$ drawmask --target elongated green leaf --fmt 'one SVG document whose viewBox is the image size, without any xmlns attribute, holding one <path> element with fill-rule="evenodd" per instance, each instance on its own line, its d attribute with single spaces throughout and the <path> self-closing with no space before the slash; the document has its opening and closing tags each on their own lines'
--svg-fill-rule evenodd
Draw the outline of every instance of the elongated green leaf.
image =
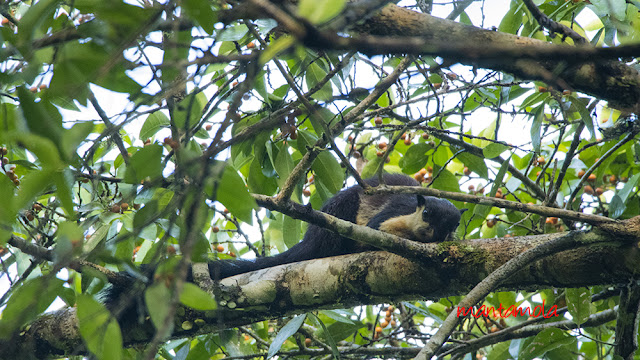
<svg viewBox="0 0 640 360">
<path fill-rule="evenodd" d="M 325 151 L 319 154 L 313 163 L 312 168 L 317 176 L 317 180 L 322 182 L 326 186 L 328 190 L 334 193 L 338 192 L 342 187 L 344 179 L 344 172 L 337 160 L 331 153 Z"/>
<path fill-rule="evenodd" d="M 252 224 L 252 212 L 256 205 L 255 201 L 248 191 L 243 180 L 242 179 L 234 168 L 230 166 L 225 166 L 222 178 L 219 183 L 216 198 L 222 204 L 235 216 L 247 223 Z"/>
<path fill-rule="evenodd" d="M 301 0 L 299 3 L 298 14 L 308 20 L 313 24 L 321 24 L 331 19 L 340 13 L 344 8 L 346 4 L 346 0 Z"/>
<path fill-rule="evenodd" d="M 404 156 L 401 160 L 400 165 L 404 173 L 413 173 L 417 172 L 427 164 L 428 156 L 428 152 L 434 148 L 430 145 L 425 143 L 419 143 L 410 146 L 407 150 Z"/>
<path fill-rule="evenodd" d="M 203 28 L 208 34 L 213 34 L 214 29 L 214 25 L 217 21 L 217 17 L 216 14 L 211 7 L 211 2 L 206 0 L 183 0 L 181 3 L 182 9 L 184 9 L 187 15 L 197 22 L 197 24 Z"/>
<path fill-rule="evenodd" d="M 140 130 L 139 134 L 139 138 L 143 140 L 149 139 L 153 137 L 158 131 L 169 126 L 170 125 L 170 121 L 166 115 L 161 111 L 157 111 L 148 116 Z"/>
<path fill-rule="evenodd" d="M 162 176 L 163 167 L 162 162 L 162 147 L 157 144 L 152 144 L 144 147 L 131 156 L 124 177 L 125 182 L 132 184 L 138 184 L 143 180 L 148 178 L 152 180 L 156 179 Z"/>
<path fill-rule="evenodd" d="M 291 336 L 297 332 L 304 322 L 306 318 L 306 314 L 302 314 L 295 317 L 286 324 L 278 333 L 271 344 L 268 351 L 267 358 L 271 358 L 279 351 L 286 340 Z"/>
<path fill-rule="evenodd" d="M 588 319 L 591 314 L 591 293 L 590 289 L 586 288 L 567 288 L 565 291 L 568 310 L 573 317 L 573 321 L 577 324 L 582 324 Z"/>
<path fill-rule="evenodd" d="M 62 291 L 63 280 L 52 278 L 39 277 L 27 281 L 15 291 L 8 301 L 7 306 L 3 309 L 0 321 L 0 338 L 5 339 L 9 338 L 12 334 L 25 324 L 34 319 L 39 314 L 46 310 L 56 297 L 58 293 Z"/>
<path fill-rule="evenodd" d="M 122 346 L 122 336 L 120 328 L 116 320 L 104 306 L 96 301 L 90 296 L 80 294 L 77 298 L 77 309 L 79 329 L 80 333 L 88 348 L 98 359 L 111 360 L 117 360 L 121 359 L 123 347 Z"/>
<path fill-rule="evenodd" d="M 150 315 L 152 322 L 157 329 L 162 327 L 169 311 L 169 300 L 171 296 L 169 289 L 162 283 L 155 283 L 146 289 L 144 296 L 146 305 Z"/>
<path fill-rule="evenodd" d="M 542 123 L 544 116 L 544 106 L 539 106 L 534 112 L 534 118 L 532 123 L 530 132 L 532 141 L 532 145 L 536 153 L 540 153 L 541 137 L 541 131 Z"/>
<path fill-rule="evenodd" d="M 505 151 L 509 149 L 509 146 L 503 144 L 497 143 L 491 143 L 483 149 L 483 154 L 486 158 L 490 159 L 498 156 L 504 152 Z"/>
<path fill-rule="evenodd" d="M 214 310 L 217 308 L 217 304 L 214 298 L 196 285 L 192 283 L 186 282 L 184 286 L 183 290 L 180 296 L 180 302 L 185 305 L 194 309 L 203 311 L 208 310 Z"/>
<path fill-rule="evenodd" d="M 311 88 L 315 86 L 318 82 L 324 78 L 327 74 L 319 65 L 314 62 L 310 64 L 307 70 L 306 75 L 306 82 L 308 87 Z M 312 95 L 312 98 L 322 101 L 330 101 L 333 96 L 332 87 L 330 82 L 326 82 L 317 92 Z"/>
<path fill-rule="evenodd" d="M 577 338 L 570 336 L 560 329 L 554 328 L 549 328 L 540 332 L 528 346 L 521 350 L 518 359 L 529 360 L 539 357 L 542 357 L 545 353 L 558 347 L 574 343 Z"/>
</svg>

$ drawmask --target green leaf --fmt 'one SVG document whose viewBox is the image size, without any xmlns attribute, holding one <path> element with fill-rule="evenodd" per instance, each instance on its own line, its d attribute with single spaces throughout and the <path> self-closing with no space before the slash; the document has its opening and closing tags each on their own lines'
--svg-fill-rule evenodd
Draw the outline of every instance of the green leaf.
<svg viewBox="0 0 640 360">
<path fill-rule="evenodd" d="M 158 205 L 158 200 L 153 199 L 147 202 L 144 207 L 137 211 L 134 216 L 133 225 L 135 229 L 139 229 L 143 227 L 143 225 L 150 223 L 154 218 L 158 216 L 159 212 Z"/>
<path fill-rule="evenodd" d="M 283 240 L 288 249 L 297 244 L 301 241 L 301 221 L 296 219 L 291 218 L 288 216 L 284 216 L 282 225 L 283 235 Z"/>
<path fill-rule="evenodd" d="M 521 6 L 514 6 L 514 3 L 512 1 L 512 6 L 502 19 L 498 29 L 501 32 L 516 34 L 518 30 L 523 24 L 523 11 L 521 10 Z"/>
<path fill-rule="evenodd" d="M 51 104 L 43 100 L 36 103 L 34 95 L 23 87 L 18 87 L 17 91 L 20 99 L 20 106 L 25 121 L 29 129 L 32 133 L 51 140 L 60 150 L 62 147 L 61 141 L 63 131 L 62 122 L 62 118 L 58 110 Z"/>
<path fill-rule="evenodd" d="M 237 25 L 228 27 L 219 35 L 217 40 L 222 42 L 223 41 L 239 41 L 248 33 L 248 29 L 246 25 L 242 24 Z"/>
<path fill-rule="evenodd" d="M 334 359 L 340 359 L 340 353 L 337 347 L 337 344 L 331 333 L 328 330 L 323 321 L 315 314 L 311 313 L 312 316 L 311 319 L 316 325 L 316 326 L 321 328 L 327 343 L 330 345 Z"/>
<path fill-rule="evenodd" d="M 117 360 L 121 359 L 123 347 L 122 346 L 122 336 L 120 328 L 116 320 L 104 306 L 96 301 L 90 296 L 82 294 L 77 295 L 77 311 L 79 331 L 89 350 L 92 353 L 99 359 L 104 360 Z"/>
<path fill-rule="evenodd" d="M 458 154 L 458 158 L 472 171 L 478 174 L 481 178 L 488 179 L 488 169 L 483 159 L 479 157 L 466 152 Z"/>
<path fill-rule="evenodd" d="M 171 296 L 169 289 L 162 283 L 155 283 L 147 288 L 144 294 L 146 305 L 150 315 L 151 320 L 157 330 L 162 327 L 169 312 L 169 300 Z"/>
<path fill-rule="evenodd" d="M 577 100 L 579 101 L 575 101 L 575 105 L 581 117 L 581 119 L 585 124 L 585 125 L 589 131 L 592 139 L 595 137 L 595 131 L 592 117 L 590 112 L 588 108 L 587 109 L 588 103 L 585 102 L 587 101 L 583 101 Z"/>
<path fill-rule="evenodd" d="M 37 315 L 45 311 L 62 290 L 63 281 L 57 278 L 45 277 L 39 277 L 27 281 L 15 291 L 8 301 L 6 306 L 2 312 L 2 317 L 0 320 L 0 339 L 6 339 L 12 336 L 12 334 L 25 324 L 36 318 Z"/>
<path fill-rule="evenodd" d="M 434 179 L 432 186 L 434 188 L 447 191 L 458 192 L 460 191 L 459 184 L 457 177 L 449 171 L 443 168 L 441 172 L 437 166 L 434 170 L 434 175 L 438 174 Z"/>
<path fill-rule="evenodd" d="M 203 311 L 208 310 L 214 310 L 217 308 L 217 304 L 214 298 L 209 294 L 203 290 L 193 283 L 185 282 L 183 290 L 180 296 L 180 302 L 185 305 L 194 309 Z"/>
<path fill-rule="evenodd" d="M 616 219 L 620 217 L 624 212 L 626 208 L 625 204 L 617 193 L 612 198 L 609 204 L 609 213 L 611 218 Z"/>
<path fill-rule="evenodd" d="M 545 353 L 558 347 L 570 344 L 576 341 L 575 337 L 568 335 L 562 330 L 555 328 L 550 328 L 542 331 L 539 334 L 535 336 L 534 340 L 523 349 L 520 352 L 518 359 L 523 360 L 530 360 L 538 357 L 542 357 Z"/>
<path fill-rule="evenodd" d="M 139 134 L 139 139 L 143 140 L 150 139 L 160 130 L 169 126 L 170 122 L 169 118 L 161 111 L 157 111 L 148 116 L 141 128 Z"/>
<path fill-rule="evenodd" d="M 73 200 L 72 188 L 73 182 L 73 177 L 71 174 L 70 170 L 66 170 L 48 174 L 53 178 L 56 186 L 56 196 L 62 204 L 67 215 L 73 216 L 74 212 L 74 208 L 75 204 Z"/>
<path fill-rule="evenodd" d="M 321 24 L 333 18 L 342 12 L 346 4 L 346 0 L 300 0 L 298 8 L 298 15 L 308 20 L 313 24 Z"/>
<path fill-rule="evenodd" d="M 214 30 L 214 25 L 217 21 L 217 17 L 216 14 L 211 7 L 211 2 L 207 0 L 183 0 L 181 3 L 181 8 L 185 10 L 186 14 L 192 19 L 200 26 L 209 34 L 213 34 Z"/>
<path fill-rule="evenodd" d="M 305 79 L 308 88 L 312 88 L 319 82 L 327 76 L 327 73 L 315 62 L 310 64 L 307 70 Z M 312 98 L 321 101 L 328 101 L 332 100 L 333 96 L 333 90 L 330 82 L 326 82 L 318 91 L 311 95 Z"/>
<path fill-rule="evenodd" d="M 32 41 L 38 32 L 40 35 L 44 35 L 44 30 L 40 28 L 43 23 L 55 13 L 59 0 L 42 0 L 32 4 L 20 19 L 18 23 L 18 30 L 17 34 L 19 51 L 26 57 L 30 53 L 32 46 Z"/>
<path fill-rule="evenodd" d="M 279 351 L 286 340 L 291 336 L 297 332 L 304 322 L 306 318 L 306 314 L 302 314 L 295 317 L 286 324 L 278 333 L 272 342 L 270 346 L 268 351 L 267 358 L 271 358 Z"/>
<path fill-rule="evenodd" d="M 591 314 L 591 292 L 589 288 L 567 288 L 565 291 L 568 310 L 576 324 L 582 324 L 588 319 Z"/>
<path fill-rule="evenodd" d="M 629 179 L 622 189 L 617 194 L 622 202 L 626 204 L 630 194 L 631 194 L 634 188 L 640 179 L 640 172 Z"/>
<path fill-rule="evenodd" d="M 270 43 L 268 47 L 260 54 L 259 61 L 260 64 L 265 64 L 281 52 L 286 50 L 293 46 L 296 42 L 296 38 L 288 35 L 283 35 L 278 38 Z"/>
<path fill-rule="evenodd" d="M 77 152 L 77 148 L 82 142 L 86 141 L 88 136 L 92 132 L 94 125 L 90 122 L 85 122 L 81 123 L 77 123 L 72 127 L 62 133 L 62 138 L 61 149 L 64 159 L 72 159 Z"/>
<path fill-rule="evenodd" d="M 226 166 L 221 179 L 218 185 L 216 196 L 216 200 L 223 204 L 231 213 L 239 219 L 249 224 L 252 224 L 252 212 L 256 205 L 255 201 L 248 191 L 243 180 L 242 179 L 234 168 L 230 166 Z"/>
<path fill-rule="evenodd" d="M 496 157 L 503 153 L 505 151 L 509 149 L 510 149 L 509 146 L 499 143 L 494 142 L 483 148 L 483 154 L 485 158 L 491 159 Z"/>
<path fill-rule="evenodd" d="M 433 147 L 425 143 L 419 143 L 410 146 L 407 150 L 403 158 L 401 159 L 400 164 L 403 172 L 408 174 L 417 172 L 421 169 L 427 164 L 428 158 L 427 154 Z"/>
<path fill-rule="evenodd" d="M 344 180 L 344 172 L 337 160 L 329 151 L 323 151 L 317 156 L 312 165 L 312 169 L 316 175 L 316 180 L 322 182 L 322 184 L 326 186 L 329 191 L 336 194 L 342 187 Z"/>
<path fill-rule="evenodd" d="M 147 178 L 154 180 L 161 177 L 163 169 L 162 160 L 162 154 L 163 148 L 158 144 L 151 144 L 142 148 L 132 155 L 127 166 L 124 179 L 125 183 L 138 184 Z"/>
<path fill-rule="evenodd" d="M 541 137 L 541 131 L 542 123 L 544 116 L 544 106 L 539 106 L 534 112 L 534 119 L 532 123 L 530 132 L 532 141 L 532 145 L 536 153 L 540 153 Z"/>
</svg>

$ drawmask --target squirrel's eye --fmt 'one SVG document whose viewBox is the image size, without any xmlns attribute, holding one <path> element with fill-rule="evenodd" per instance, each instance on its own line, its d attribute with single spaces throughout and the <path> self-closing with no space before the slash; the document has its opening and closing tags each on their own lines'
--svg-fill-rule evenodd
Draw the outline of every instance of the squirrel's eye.
<svg viewBox="0 0 640 360">
<path fill-rule="evenodd" d="M 427 209 L 424 209 L 422 213 L 422 217 L 423 221 L 426 221 L 428 218 L 429 213 Z"/>
</svg>

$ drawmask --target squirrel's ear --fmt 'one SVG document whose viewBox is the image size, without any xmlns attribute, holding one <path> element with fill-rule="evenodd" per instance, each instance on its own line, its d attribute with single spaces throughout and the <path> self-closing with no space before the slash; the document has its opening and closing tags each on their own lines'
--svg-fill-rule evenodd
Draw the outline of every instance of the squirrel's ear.
<svg viewBox="0 0 640 360">
<path fill-rule="evenodd" d="M 422 207 L 425 206 L 426 202 L 424 196 L 418 195 L 417 194 L 417 199 L 418 207 Z"/>
<path fill-rule="evenodd" d="M 470 209 L 463 208 L 465 209 L 460 209 L 460 215 L 461 215 L 465 212 L 469 210 Z"/>
</svg>

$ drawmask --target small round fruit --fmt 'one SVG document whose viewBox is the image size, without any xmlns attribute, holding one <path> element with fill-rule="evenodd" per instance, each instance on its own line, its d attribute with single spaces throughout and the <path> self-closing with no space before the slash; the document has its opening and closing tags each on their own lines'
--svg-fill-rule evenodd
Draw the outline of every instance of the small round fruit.
<svg viewBox="0 0 640 360">
<path fill-rule="evenodd" d="M 472 184 L 468 186 L 468 191 L 473 192 L 475 190 L 475 186 Z"/>
<path fill-rule="evenodd" d="M 129 209 L 129 204 L 125 202 L 124 202 L 120 204 L 122 211 L 125 211 Z"/>
<path fill-rule="evenodd" d="M 362 154 L 360 152 L 356 150 L 356 151 L 353 152 L 352 155 L 355 159 L 358 159 L 362 157 Z"/>
<path fill-rule="evenodd" d="M 469 176 L 472 172 L 468 167 L 464 167 L 463 172 L 464 175 Z"/>
<path fill-rule="evenodd" d="M 429 138 L 429 134 L 425 133 L 424 134 L 423 132 L 422 137 L 424 140 L 428 140 Z"/>
<path fill-rule="evenodd" d="M 595 174 L 591 174 L 588 176 L 588 180 L 592 182 L 596 180 L 596 176 Z"/>
<path fill-rule="evenodd" d="M 305 341 L 305 346 L 309 347 L 312 344 L 312 340 L 309 338 L 305 338 L 304 343 Z"/>
<path fill-rule="evenodd" d="M 390 324 L 392 327 L 396 327 L 397 324 L 395 320 L 391 320 L 390 323 Z"/>
<path fill-rule="evenodd" d="M 378 116 L 377 115 L 374 119 L 374 123 L 377 125 L 382 125 L 383 122 L 382 117 Z"/>
<path fill-rule="evenodd" d="M 542 156 L 541 156 L 537 158 L 537 161 L 539 165 L 544 165 L 546 163 L 546 159 Z"/>
<path fill-rule="evenodd" d="M 420 183 L 422 183 L 424 181 L 424 177 L 421 173 L 418 173 L 414 174 L 414 179 Z"/>
<path fill-rule="evenodd" d="M 432 86 L 433 84 L 433 88 L 437 90 L 441 88 L 442 87 L 442 83 L 433 83 Z"/>
<path fill-rule="evenodd" d="M 382 142 L 378 144 L 378 148 L 382 150 L 386 149 L 387 145 L 387 143 L 386 142 Z"/>
<path fill-rule="evenodd" d="M 303 189 L 303 195 L 306 197 L 310 197 L 311 195 L 311 193 L 309 189 Z"/>
<path fill-rule="evenodd" d="M 603 194 L 604 193 L 604 189 L 600 187 L 597 187 L 595 190 L 595 194 L 599 196 Z"/>
<path fill-rule="evenodd" d="M 412 144 L 412 140 L 409 138 L 407 138 L 404 140 L 404 144 L 408 146 Z"/>
<path fill-rule="evenodd" d="M 237 255 L 233 252 L 231 250 L 228 254 L 229 256 L 235 258 L 236 256 Z"/>
<path fill-rule="evenodd" d="M 376 155 L 378 156 L 376 157 L 382 157 L 384 154 L 385 153 L 381 151 L 377 151 Z"/>
<path fill-rule="evenodd" d="M 32 207 L 33 210 L 37 212 L 41 211 L 43 209 L 42 205 L 41 205 L 38 203 L 34 203 Z"/>
<path fill-rule="evenodd" d="M 249 49 L 252 49 L 256 47 L 255 43 L 251 42 L 247 44 L 247 48 Z"/>
<path fill-rule="evenodd" d="M 486 224 L 488 228 L 492 228 L 496 225 L 497 221 L 494 217 L 493 219 L 487 220 Z"/>
<path fill-rule="evenodd" d="M 595 194 L 594 193 L 594 190 L 592 186 L 588 185 L 585 185 L 583 188 L 584 193 L 591 195 Z"/>
<path fill-rule="evenodd" d="M 176 254 L 176 250 L 174 246 L 170 245 L 167 248 L 167 253 L 170 255 L 174 255 Z"/>
<path fill-rule="evenodd" d="M 35 218 L 35 216 L 33 212 L 31 211 L 27 211 L 26 213 L 26 217 L 29 221 L 33 221 Z"/>
<path fill-rule="evenodd" d="M 612 184 L 616 184 L 617 182 L 618 181 L 616 176 L 615 175 L 611 175 L 609 179 L 609 182 Z"/>
<path fill-rule="evenodd" d="M 401 140 L 405 140 L 407 138 L 407 134 L 405 133 L 403 133 L 400 138 Z"/>
<path fill-rule="evenodd" d="M 225 251 L 225 250 L 224 246 L 220 245 L 219 244 L 216 248 L 217 251 L 221 253 Z"/>
<path fill-rule="evenodd" d="M 218 226 L 214 226 L 213 228 L 212 226 L 212 232 L 214 233 L 218 233 L 220 230 Z"/>
<path fill-rule="evenodd" d="M 229 210 L 226 208 L 224 208 L 223 213 L 225 214 L 229 214 Z"/>
<path fill-rule="evenodd" d="M 585 175 L 586 171 L 584 170 L 580 170 L 577 175 L 577 176 L 581 178 Z"/>
<path fill-rule="evenodd" d="M 380 325 L 383 328 L 387 327 L 389 324 L 390 323 L 385 320 L 381 322 Z"/>
<path fill-rule="evenodd" d="M 139 210 L 141 206 L 140 204 L 134 204 L 133 207 L 135 210 Z"/>
<path fill-rule="evenodd" d="M 209 131 L 212 130 L 213 126 L 211 124 L 207 124 L 206 126 L 205 124 L 205 130 Z"/>
<path fill-rule="evenodd" d="M 538 90 L 541 94 L 542 93 L 548 92 L 548 88 L 543 86 L 538 86 Z"/>
<path fill-rule="evenodd" d="M 110 209 L 111 212 L 114 213 L 120 213 L 121 209 L 120 205 L 116 204 L 113 204 Z"/>
<path fill-rule="evenodd" d="M 375 328 L 375 332 L 378 333 L 382 333 L 383 329 L 381 326 L 378 326 Z"/>
</svg>

